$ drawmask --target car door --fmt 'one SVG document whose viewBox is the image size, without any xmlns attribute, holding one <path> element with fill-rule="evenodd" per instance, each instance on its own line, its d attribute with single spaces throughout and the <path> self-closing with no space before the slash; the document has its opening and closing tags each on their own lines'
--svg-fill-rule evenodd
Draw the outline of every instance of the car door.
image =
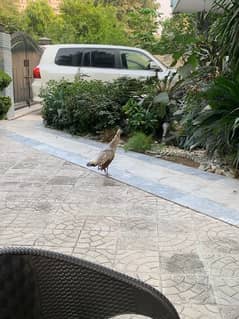
<svg viewBox="0 0 239 319">
<path fill-rule="evenodd" d="M 87 80 L 91 80 L 112 81 L 118 78 L 117 68 L 120 68 L 119 62 L 117 58 L 116 50 L 112 49 L 96 48 L 84 49 L 84 55 L 82 64 L 80 68 L 80 77 Z"/>
<path fill-rule="evenodd" d="M 146 79 L 151 77 L 155 77 L 157 75 L 159 79 L 163 79 L 167 73 L 166 69 L 161 66 L 158 61 L 151 56 L 146 54 L 143 52 L 135 50 L 130 50 L 126 49 L 124 50 L 120 50 L 119 54 L 120 54 L 121 67 L 120 74 L 122 76 L 133 78 L 142 79 Z M 153 62 L 158 66 L 157 69 L 157 73 L 155 69 L 150 69 L 150 63 L 152 63 Z"/>
</svg>

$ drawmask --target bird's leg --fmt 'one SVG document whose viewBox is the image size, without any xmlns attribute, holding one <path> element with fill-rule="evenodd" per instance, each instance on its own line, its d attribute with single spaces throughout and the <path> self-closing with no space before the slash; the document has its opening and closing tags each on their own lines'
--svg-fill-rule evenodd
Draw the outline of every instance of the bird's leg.
<svg viewBox="0 0 239 319">
<path fill-rule="evenodd" d="M 103 169 L 106 176 L 108 176 L 108 168 L 105 168 Z"/>
</svg>

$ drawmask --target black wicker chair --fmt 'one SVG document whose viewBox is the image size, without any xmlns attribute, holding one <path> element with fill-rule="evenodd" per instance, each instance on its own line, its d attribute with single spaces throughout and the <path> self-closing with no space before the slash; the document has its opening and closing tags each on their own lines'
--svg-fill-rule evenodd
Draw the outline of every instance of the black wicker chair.
<svg viewBox="0 0 239 319">
<path fill-rule="evenodd" d="M 160 293 L 146 284 L 95 264 L 84 261 L 80 259 L 51 252 L 28 248 L 11 248 L 0 250 L 0 319 L 96 319 L 111 318 L 117 315 L 126 314 L 138 314 L 157 319 L 179 319 L 177 312 L 169 301 Z"/>
</svg>

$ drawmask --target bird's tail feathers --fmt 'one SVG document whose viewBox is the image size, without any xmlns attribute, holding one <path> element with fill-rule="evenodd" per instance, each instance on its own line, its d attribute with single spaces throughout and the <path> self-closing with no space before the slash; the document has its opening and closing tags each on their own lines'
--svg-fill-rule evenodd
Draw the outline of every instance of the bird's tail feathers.
<svg viewBox="0 0 239 319">
<path fill-rule="evenodd" d="M 91 166 L 93 167 L 97 166 L 97 165 L 96 161 L 92 160 L 93 161 L 90 161 L 85 165 L 89 167 Z"/>
</svg>

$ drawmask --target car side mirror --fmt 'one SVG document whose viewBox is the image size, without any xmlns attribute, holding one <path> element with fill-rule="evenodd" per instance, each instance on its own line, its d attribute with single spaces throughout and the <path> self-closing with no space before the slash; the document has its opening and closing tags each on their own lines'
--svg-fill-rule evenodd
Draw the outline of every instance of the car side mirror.
<svg viewBox="0 0 239 319">
<path fill-rule="evenodd" d="M 152 60 L 149 64 L 148 68 L 151 70 L 157 71 L 161 71 L 161 69 L 159 65 L 153 61 Z"/>
</svg>

